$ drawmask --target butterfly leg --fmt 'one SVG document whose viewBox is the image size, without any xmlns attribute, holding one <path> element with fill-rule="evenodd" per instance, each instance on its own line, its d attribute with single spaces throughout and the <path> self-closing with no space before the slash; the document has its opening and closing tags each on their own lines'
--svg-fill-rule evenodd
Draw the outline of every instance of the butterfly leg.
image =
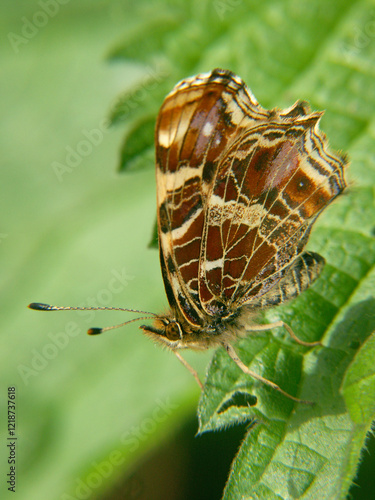
<svg viewBox="0 0 375 500">
<path fill-rule="evenodd" d="M 291 337 L 299 344 L 304 346 L 311 347 L 315 346 L 322 345 L 320 341 L 312 342 L 306 342 L 302 340 L 295 334 L 290 326 L 286 323 L 280 320 L 276 322 L 262 325 L 254 325 L 246 328 L 247 331 L 256 332 L 268 330 L 275 328 L 281 328 L 281 327 L 285 328 Z"/>
<path fill-rule="evenodd" d="M 190 372 L 194 377 L 201 389 L 202 391 L 203 389 L 203 385 L 199 378 L 198 374 L 191 366 L 177 351 L 173 351 L 176 356 L 179 360 Z"/>
<path fill-rule="evenodd" d="M 269 380 L 262 377 L 251 370 L 241 361 L 233 347 L 229 344 L 224 344 L 224 346 L 228 354 L 241 370 L 245 373 L 260 381 L 276 390 L 288 398 L 296 402 L 310 405 L 314 405 L 316 403 L 305 400 L 302 400 L 295 397 L 282 390 L 278 385 Z"/>
</svg>

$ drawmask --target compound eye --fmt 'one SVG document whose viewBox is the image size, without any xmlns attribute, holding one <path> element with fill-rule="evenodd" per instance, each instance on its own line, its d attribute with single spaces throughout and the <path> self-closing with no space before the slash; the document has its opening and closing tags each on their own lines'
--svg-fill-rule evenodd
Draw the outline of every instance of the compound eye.
<svg viewBox="0 0 375 500">
<path fill-rule="evenodd" d="M 171 322 L 166 326 L 165 330 L 165 334 L 168 340 L 174 341 L 180 339 L 182 335 L 181 334 L 181 329 L 180 325 L 176 322 Z"/>
</svg>

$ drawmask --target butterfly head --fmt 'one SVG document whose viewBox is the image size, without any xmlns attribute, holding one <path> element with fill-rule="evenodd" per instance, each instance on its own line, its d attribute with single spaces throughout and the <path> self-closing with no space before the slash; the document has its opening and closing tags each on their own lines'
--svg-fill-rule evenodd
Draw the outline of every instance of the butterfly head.
<svg viewBox="0 0 375 500">
<path fill-rule="evenodd" d="M 157 317 L 152 325 L 141 325 L 140 327 L 145 333 L 147 335 L 153 339 L 173 349 L 178 349 L 186 347 L 184 331 L 180 323 L 173 317 L 165 315 Z"/>
<path fill-rule="evenodd" d="M 148 336 L 153 340 L 173 350 L 183 349 L 190 348 L 188 349 L 202 350 L 221 345 L 222 341 L 232 339 L 238 335 L 232 332 L 237 331 L 237 320 L 240 315 L 240 310 L 233 311 L 225 317 L 221 315 L 209 318 L 209 323 L 205 325 L 194 325 L 181 318 L 171 310 L 167 314 L 156 316 L 152 325 L 141 325 L 140 327 L 144 332 Z"/>
<path fill-rule="evenodd" d="M 170 312 L 156 317 L 152 325 L 141 325 L 140 327 L 144 332 L 148 336 L 153 340 L 173 350 L 190 348 L 189 349 L 203 350 L 208 348 L 215 343 L 213 335 L 207 332 L 205 328 L 200 327 L 197 325 L 192 325 L 180 318 L 170 310 Z"/>
</svg>

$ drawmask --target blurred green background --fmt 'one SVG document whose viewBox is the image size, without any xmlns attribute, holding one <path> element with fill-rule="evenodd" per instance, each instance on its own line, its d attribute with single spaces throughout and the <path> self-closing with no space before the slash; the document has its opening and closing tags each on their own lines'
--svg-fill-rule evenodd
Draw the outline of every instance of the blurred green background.
<svg viewBox="0 0 375 500">
<path fill-rule="evenodd" d="M 88 327 L 118 324 L 129 317 L 121 313 L 36 313 L 25 308 L 29 302 L 38 301 L 61 305 L 111 305 L 159 312 L 167 305 L 156 251 L 147 248 L 155 217 L 155 180 L 152 166 L 124 175 L 117 172 L 124 128 L 106 126 L 106 120 L 120 93 L 125 92 L 150 73 L 149 62 L 124 57 L 108 62 L 107 57 L 127 34 L 153 20 L 155 12 L 167 16 L 181 2 L 89 1 L 50 1 L 12 1 L 1 4 L 1 145 L 0 248 L 2 261 L 1 284 L 1 408 L 4 416 L 7 386 L 17 387 L 17 492 L 13 497 L 22 499 L 125 498 L 220 498 L 210 485 L 205 493 L 202 485 L 215 475 L 223 481 L 244 429 L 232 430 L 225 437 L 192 438 L 198 426 L 193 418 L 200 392 L 191 376 L 169 353 L 157 348 L 138 331 L 137 324 L 92 339 L 84 334 Z M 373 79 L 375 62 L 368 54 L 375 54 L 375 2 L 266 2 L 262 3 L 225 0 L 204 3 L 216 30 L 214 44 L 207 34 L 204 53 L 197 44 L 195 56 L 183 46 L 186 33 L 200 35 L 199 14 L 185 21 L 176 47 L 190 72 L 182 75 L 178 65 L 168 74 L 172 85 L 181 77 L 221 66 L 239 72 L 265 107 L 293 103 L 295 94 L 304 90 L 307 77 L 314 75 L 319 89 L 312 106 L 321 110 L 335 94 L 338 102 L 346 91 L 353 99 L 345 129 L 340 128 L 340 109 L 333 105 L 324 127 L 334 147 L 345 149 L 346 140 L 366 130 L 373 142 L 374 127 L 366 113 L 373 113 L 368 104 L 374 94 L 373 89 L 361 89 L 356 79 L 344 82 L 338 55 L 351 66 L 353 56 Z M 361 472 L 362 490 L 352 490 L 353 498 L 360 498 L 373 488 L 373 463 L 365 459 Z M 355 182 L 369 175 L 358 148 L 353 157 L 352 176 Z M 203 373 L 211 354 L 189 354 L 185 357 Z M 320 55 L 336 63 L 338 72 L 324 75 L 332 89 L 321 76 Z M 306 18 L 317 29 L 314 37 L 305 37 L 297 22 Z M 252 25 L 253 44 L 241 45 L 241 31 Z M 354 108 L 363 91 L 366 95 L 364 110 Z M 189 489 L 188 482 L 200 484 L 201 496 Z M 8 469 L 2 440 L 2 476 Z M 238 22 L 248 16 L 247 22 L 235 29 L 236 9 Z M 270 29 L 276 35 L 273 44 L 267 37 Z M 328 19 L 325 27 L 313 19 Z M 189 461 L 199 464 L 198 470 L 189 467 Z M 226 448 L 229 456 L 219 461 Z M 367 448 L 374 453 L 372 441 Z"/>
</svg>

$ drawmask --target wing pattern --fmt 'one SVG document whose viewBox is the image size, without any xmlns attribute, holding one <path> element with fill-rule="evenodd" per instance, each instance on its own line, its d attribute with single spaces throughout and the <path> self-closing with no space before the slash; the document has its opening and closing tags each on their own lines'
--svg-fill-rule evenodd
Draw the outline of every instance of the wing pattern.
<svg viewBox="0 0 375 500">
<path fill-rule="evenodd" d="M 319 214 L 345 187 L 343 172 L 345 161 L 328 151 L 324 136 L 317 127 L 322 113 L 311 113 L 306 102 L 298 102 L 286 110 L 267 110 L 261 107 L 240 78 L 228 71 L 216 70 L 180 82 L 166 98 L 159 113 L 156 128 L 156 168 L 160 256 L 165 286 L 170 306 L 192 326 L 201 327 L 213 317 L 229 315 L 245 304 L 259 308 L 272 294 L 272 290 L 281 279 L 291 289 L 289 274 L 299 268 L 294 262 L 300 257 L 305 246 L 313 223 Z"/>
</svg>

